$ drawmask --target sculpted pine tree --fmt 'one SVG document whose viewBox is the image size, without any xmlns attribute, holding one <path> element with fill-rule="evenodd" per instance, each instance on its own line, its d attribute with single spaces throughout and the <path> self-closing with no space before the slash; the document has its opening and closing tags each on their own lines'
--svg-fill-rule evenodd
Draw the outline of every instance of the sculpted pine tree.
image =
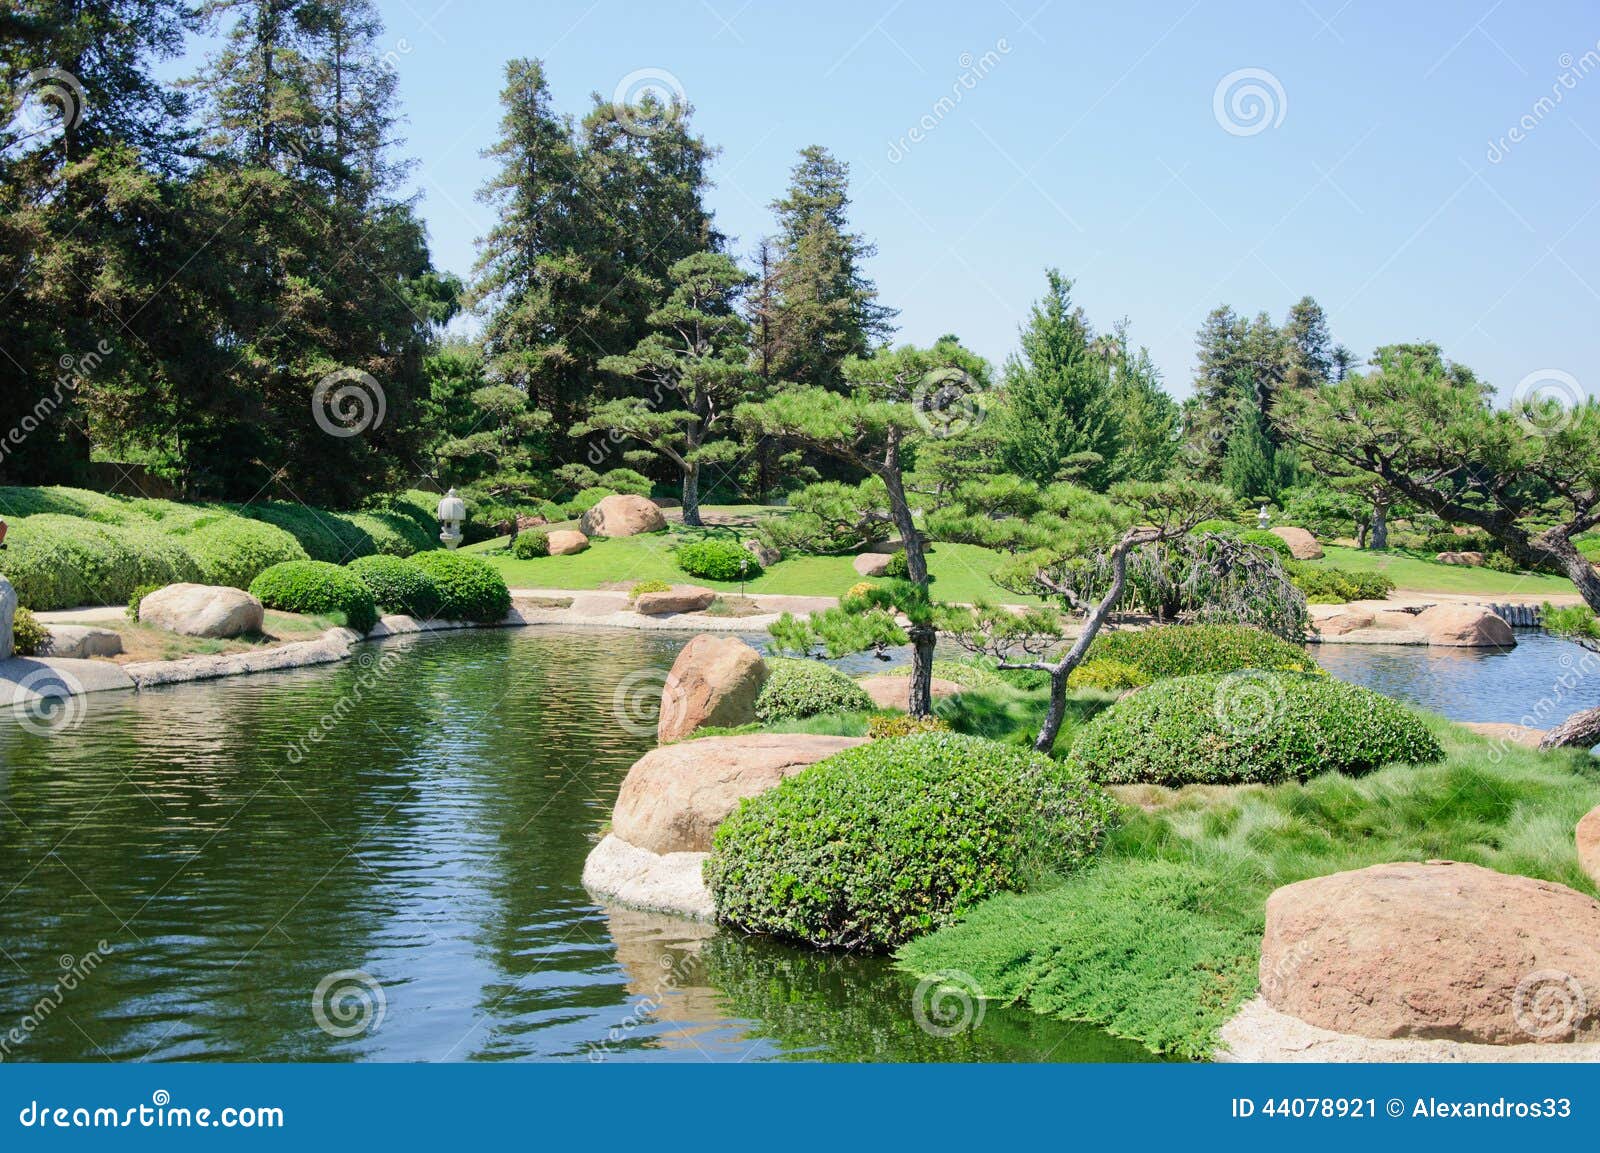
<svg viewBox="0 0 1600 1153">
<path fill-rule="evenodd" d="M 737 443 L 715 437 L 730 424 L 734 406 L 747 397 L 753 380 L 745 345 L 747 327 L 737 308 L 738 297 L 749 279 L 727 256 L 707 252 L 681 259 L 668 273 L 673 288 L 665 303 L 649 315 L 652 331 L 628 354 L 603 358 L 600 369 L 652 386 L 652 397 L 633 396 L 602 402 L 571 430 L 575 436 L 605 430 L 636 440 L 680 469 L 683 523 L 700 526 L 700 482 L 705 465 L 735 458 Z"/>
</svg>

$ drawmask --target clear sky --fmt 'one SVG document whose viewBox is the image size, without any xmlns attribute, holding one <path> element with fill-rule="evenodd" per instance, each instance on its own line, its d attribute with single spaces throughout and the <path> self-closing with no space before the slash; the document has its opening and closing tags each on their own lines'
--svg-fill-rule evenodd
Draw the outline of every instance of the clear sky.
<svg viewBox="0 0 1600 1153">
<path fill-rule="evenodd" d="M 695 108 L 695 126 L 720 151 L 710 203 L 742 254 L 772 224 L 769 210 L 799 147 L 822 142 L 852 166 L 855 225 L 880 246 L 870 268 L 885 302 L 901 309 L 900 339 L 926 342 L 947 331 L 997 362 L 1008 353 L 1048 263 L 1066 271 L 1097 328 L 1127 316 L 1135 342 L 1149 345 L 1176 396 L 1188 393 L 1195 329 L 1217 303 L 1277 317 L 1307 292 L 1327 308 L 1335 337 L 1364 357 L 1379 343 L 1430 338 L 1508 393 L 1527 374 L 1555 369 L 1600 392 L 1600 8 L 1592 3 L 1398 3 L 1375 0 L 1138 3 L 693 0 L 674 1 L 380 0 L 400 78 L 407 144 L 438 264 L 465 274 L 490 217 L 473 195 L 491 171 L 478 152 L 495 134 L 503 61 L 521 54 L 545 59 L 556 102 L 576 115 L 641 69 L 667 72 Z M 1244 87 L 1265 95 L 1265 118 L 1254 116 Z"/>
</svg>

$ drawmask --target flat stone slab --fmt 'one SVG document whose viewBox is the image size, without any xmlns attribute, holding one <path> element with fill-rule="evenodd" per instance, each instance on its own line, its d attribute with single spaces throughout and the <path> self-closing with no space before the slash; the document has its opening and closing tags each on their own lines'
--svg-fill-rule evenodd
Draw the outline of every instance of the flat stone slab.
<svg viewBox="0 0 1600 1153">
<path fill-rule="evenodd" d="M 63 658 L 15 657 L 0 662 L 0 705 L 29 704 L 48 699 L 81 695 L 86 693 L 132 689 L 136 685 L 123 667 L 107 661 Z"/>
<path fill-rule="evenodd" d="M 1221 1046 L 1213 1056 L 1218 1062 L 1314 1062 L 1469 1063 L 1600 1062 L 1600 1042 L 1493 1044 L 1414 1038 L 1371 1038 L 1335 1032 L 1318 1027 L 1273 1008 L 1264 998 L 1258 996 L 1245 1004 L 1219 1031 Z"/>
<path fill-rule="evenodd" d="M 48 626 L 49 638 L 38 655 L 57 658 L 81 659 L 116 656 L 123 652 L 122 636 L 114 630 L 87 625 L 55 624 Z"/>
<path fill-rule="evenodd" d="M 592 850 L 585 863 L 581 882 L 593 894 L 611 899 L 626 906 L 709 921 L 714 916 L 714 902 L 702 878 L 702 867 L 709 853 L 684 851 L 659 854 L 637 847 L 610 833 Z"/>
<path fill-rule="evenodd" d="M 196 656 L 169 661 L 132 662 L 121 667 L 137 687 L 143 688 L 332 663 L 347 658 L 352 646 L 363 638 L 361 634 L 346 628 L 333 628 L 314 640 L 231 654 Z"/>
</svg>

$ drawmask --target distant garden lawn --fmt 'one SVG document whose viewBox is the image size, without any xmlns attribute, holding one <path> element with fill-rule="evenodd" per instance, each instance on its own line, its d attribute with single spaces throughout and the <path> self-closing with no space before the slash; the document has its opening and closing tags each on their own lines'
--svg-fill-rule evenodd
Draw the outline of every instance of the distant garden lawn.
<svg viewBox="0 0 1600 1153">
<path fill-rule="evenodd" d="M 1417 592 L 1445 592 L 1469 595 L 1533 597 L 1574 594 L 1574 585 L 1564 577 L 1531 573 L 1504 573 L 1485 568 L 1442 564 L 1409 551 L 1395 549 L 1377 552 L 1327 545 L 1324 559 L 1305 563 L 1314 566 L 1365 572 L 1378 571 L 1390 577 L 1398 590 Z"/>
</svg>

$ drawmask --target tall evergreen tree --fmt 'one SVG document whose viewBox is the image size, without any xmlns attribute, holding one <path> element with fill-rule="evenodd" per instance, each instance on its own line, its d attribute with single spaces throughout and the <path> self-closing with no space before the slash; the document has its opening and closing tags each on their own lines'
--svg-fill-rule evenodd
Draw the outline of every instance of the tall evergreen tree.
<svg viewBox="0 0 1600 1153">
<path fill-rule="evenodd" d="M 1008 359 L 1003 372 L 1003 403 L 998 414 L 998 457 L 1002 467 L 1042 485 L 1063 479 L 1080 479 L 1094 487 L 1107 483 L 1118 449 L 1118 433 L 1113 406 L 1110 359 L 1099 346 L 1085 317 L 1071 302 L 1072 282 L 1055 269 L 1047 269 L 1047 294 L 1033 305 L 1028 322 L 1020 332 L 1020 351 Z"/>
<path fill-rule="evenodd" d="M 843 389 L 842 365 L 847 358 L 864 356 L 892 335 L 897 311 L 880 304 L 876 287 L 864 269 L 877 248 L 849 227 L 849 168 L 820 145 L 803 148 L 786 194 L 772 203 L 779 225 L 775 281 L 778 300 L 770 336 L 775 376 L 792 383 Z"/>
</svg>

